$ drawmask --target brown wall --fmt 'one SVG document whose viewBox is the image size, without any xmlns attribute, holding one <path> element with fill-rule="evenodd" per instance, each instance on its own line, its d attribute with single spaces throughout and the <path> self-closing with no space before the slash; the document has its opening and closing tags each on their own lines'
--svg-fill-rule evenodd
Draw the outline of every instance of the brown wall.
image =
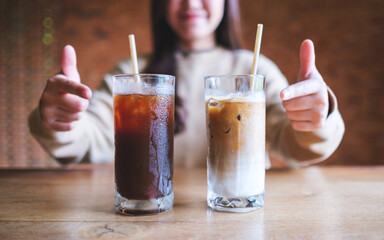
<svg viewBox="0 0 384 240">
<path fill-rule="evenodd" d="M 0 162 L 0 166 L 24 167 L 29 166 L 51 166 L 55 164 L 29 134 L 27 124 L 27 115 L 36 106 L 46 80 L 51 75 L 59 71 L 62 46 L 70 43 L 76 48 L 78 55 L 78 67 L 83 81 L 94 89 L 99 84 L 103 74 L 107 72 L 120 60 L 129 54 L 127 34 L 135 33 L 138 53 L 147 53 L 151 51 L 149 19 L 149 0 L 120 0 L 110 1 L 96 0 L 92 1 L 78 0 L 41 0 L 35 1 L 5 0 L 0 2 Z M 383 66 L 384 18 L 384 4 L 382 0 L 368 0 L 362 1 L 342 0 L 338 1 L 330 0 L 317 1 L 299 0 L 240 0 L 243 23 L 244 48 L 252 49 L 257 23 L 264 23 L 263 39 L 261 52 L 276 62 L 292 84 L 295 80 L 299 65 L 298 59 L 299 47 L 302 40 L 309 38 L 315 42 L 317 65 L 325 80 L 337 95 L 340 109 L 346 123 L 346 132 L 342 144 L 325 164 L 384 164 L 384 128 L 381 126 L 384 120 L 384 84 L 381 78 L 384 74 Z"/>
</svg>

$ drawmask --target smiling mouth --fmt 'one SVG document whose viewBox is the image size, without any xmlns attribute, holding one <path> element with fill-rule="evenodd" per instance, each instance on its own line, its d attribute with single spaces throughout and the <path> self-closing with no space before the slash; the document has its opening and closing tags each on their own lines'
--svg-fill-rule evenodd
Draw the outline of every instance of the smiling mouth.
<svg viewBox="0 0 384 240">
<path fill-rule="evenodd" d="M 205 18 L 203 15 L 203 14 L 196 13 L 190 12 L 184 12 L 180 14 L 179 13 L 179 18 L 185 20 L 194 20 L 198 19 Z"/>
</svg>

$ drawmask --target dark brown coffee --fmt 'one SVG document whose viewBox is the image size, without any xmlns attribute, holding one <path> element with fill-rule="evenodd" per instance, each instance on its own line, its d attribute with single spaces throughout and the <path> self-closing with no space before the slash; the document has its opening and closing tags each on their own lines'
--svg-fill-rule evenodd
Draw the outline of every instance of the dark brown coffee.
<svg viewBox="0 0 384 240">
<path fill-rule="evenodd" d="M 122 197 L 131 200 L 142 200 L 155 199 L 167 196 L 173 192 L 172 182 L 173 176 L 173 148 L 174 126 L 174 95 L 150 95 L 130 94 L 128 95 L 114 95 L 114 102 L 115 136 L 115 180 L 117 191 Z"/>
</svg>

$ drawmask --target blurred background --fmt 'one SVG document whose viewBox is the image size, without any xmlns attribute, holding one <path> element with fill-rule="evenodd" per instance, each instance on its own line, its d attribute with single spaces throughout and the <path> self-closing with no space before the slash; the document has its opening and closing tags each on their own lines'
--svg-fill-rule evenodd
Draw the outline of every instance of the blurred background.
<svg viewBox="0 0 384 240">
<path fill-rule="evenodd" d="M 37 105 L 47 79 L 59 71 L 62 48 L 67 44 L 73 45 L 77 51 L 79 71 L 83 81 L 93 89 L 99 85 L 103 75 L 111 70 L 117 62 L 129 56 L 128 34 L 135 33 L 138 54 L 151 52 L 149 0 L 116 0 L 112 1 L 96 0 L 91 1 L 79 0 L 0 0 L 0 167 L 50 167 L 56 165 L 31 136 L 27 124 L 28 115 Z M 338 149 L 323 165 L 347 164 L 370 165 L 384 164 L 384 63 L 383 58 L 384 48 L 384 0 L 338 0 L 309 1 L 305 0 L 239 0 L 241 8 L 242 26 L 245 49 L 253 50 L 254 41 L 257 23 L 264 23 L 263 38 L 261 52 L 276 62 L 291 84 L 295 81 L 299 65 L 299 48 L 302 41 L 307 38 L 313 39 L 315 45 L 317 66 L 327 83 L 335 93 L 338 99 L 340 112 L 345 120 L 346 130 L 343 141 Z"/>
</svg>

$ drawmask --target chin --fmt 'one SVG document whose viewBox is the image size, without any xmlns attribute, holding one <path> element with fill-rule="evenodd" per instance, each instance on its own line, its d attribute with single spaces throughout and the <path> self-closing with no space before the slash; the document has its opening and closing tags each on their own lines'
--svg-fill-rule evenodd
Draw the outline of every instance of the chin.
<svg viewBox="0 0 384 240">
<path fill-rule="evenodd" d="M 198 29 L 184 29 L 184 30 L 179 32 L 179 36 L 184 39 L 190 41 L 198 40 L 206 37 L 211 34 L 210 33 L 210 32 L 200 30 L 202 29 L 200 28 Z"/>
</svg>

